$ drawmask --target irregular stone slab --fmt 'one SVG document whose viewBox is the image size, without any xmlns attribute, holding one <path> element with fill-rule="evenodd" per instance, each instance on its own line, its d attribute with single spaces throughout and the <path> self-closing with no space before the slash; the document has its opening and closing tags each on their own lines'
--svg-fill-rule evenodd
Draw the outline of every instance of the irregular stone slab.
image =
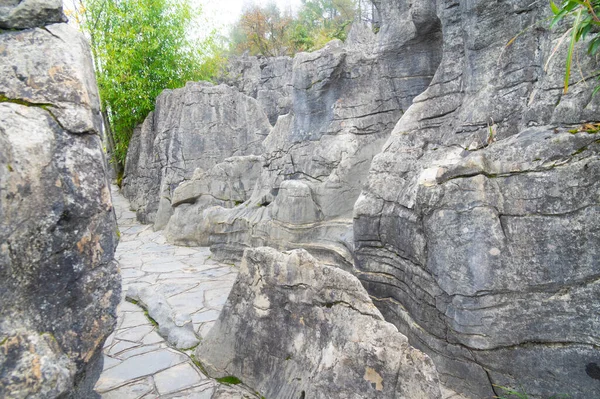
<svg viewBox="0 0 600 399">
<path fill-rule="evenodd" d="M 152 378 L 146 378 L 107 392 L 102 394 L 102 399 L 116 399 L 137 398 L 142 396 L 153 391 L 154 387 Z"/>
<path fill-rule="evenodd" d="M 159 371 L 164 370 L 177 365 L 186 361 L 187 357 L 180 353 L 167 349 L 160 349 L 160 350 L 131 357 L 127 359 L 120 364 L 104 371 L 95 387 L 98 392 L 104 392 L 123 385 L 128 381 L 153 374 Z"/>
<path fill-rule="evenodd" d="M 212 310 L 208 310 L 201 312 L 191 315 L 193 323 L 198 323 L 210 321 L 215 321 L 218 317 L 220 313 L 220 311 Z"/>
<path fill-rule="evenodd" d="M 119 330 L 116 332 L 115 338 L 120 340 L 132 342 L 136 343 L 141 341 L 144 337 L 155 328 L 151 325 L 143 325 L 140 326 Z"/>
<path fill-rule="evenodd" d="M 167 347 L 166 345 L 155 344 L 153 345 L 146 345 L 135 347 L 131 349 L 121 352 L 118 355 L 119 358 L 124 360 L 130 357 L 150 352 Z"/>
<path fill-rule="evenodd" d="M 185 363 L 160 372 L 154 375 L 154 381 L 159 394 L 162 395 L 178 391 L 197 384 L 205 378 L 193 367 L 189 363 Z"/>
<path fill-rule="evenodd" d="M 599 149 L 598 134 L 578 133 L 579 123 L 599 120 L 600 101 L 592 96 L 592 88 L 574 77 L 568 93 L 563 93 L 564 63 L 567 47 L 563 45 L 544 68 L 566 28 L 545 29 L 545 18 L 551 14 L 546 4 L 511 0 L 502 4 L 481 0 L 468 2 L 400 2 L 404 8 L 425 23 L 442 22 L 444 51 L 441 64 L 427 90 L 418 96 L 399 121 L 380 154 L 374 158 L 367 185 L 354 207 L 355 268 L 360 279 L 385 317 L 409 337 L 411 343 L 432 357 L 446 386 L 472 399 L 503 395 L 493 384 L 514 387 L 537 399 L 564 394 L 580 399 L 600 396 L 600 382 L 585 371 L 596 360 L 600 341 L 599 301 L 600 251 Z M 584 42 L 575 48 L 583 76 L 595 74 L 597 61 L 585 54 Z M 388 10 L 400 3 L 382 0 L 381 6 Z M 518 38 L 507 48 L 507 43 L 518 34 Z"/>
<path fill-rule="evenodd" d="M 161 399 L 180 399 L 184 398 L 197 399 L 209 399 L 213 398 L 213 394 L 216 388 L 219 384 L 213 381 L 206 381 L 198 386 L 188 389 L 183 390 L 178 392 L 162 396 Z M 240 388 L 235 391 L 239 392 Z M 254 395 L 252 398 L 256 398 Z"/>
<path fill-rule="evenodd" d="M 117 340 L 109 349 L 106 354 L 113 355 L 118 355 L 119 353 L 129 349 L 134 348 L 139 346 L 139 343 L 125 340 L 121 341 L 122 340 Z"/>
<path fill-rule="evenodd" d="M 149 324 L 149 319 L 140 311 L 135 312 L 130 312 L 124 313 L 124 317 L 122 323 L 120 323 L 119 328 L 120 329 L 135 327 L 143 325 Z"/>
<path fill-rule="evenodd" d="M 205 293 L 203 289 L 195 289 L 173 296 L 169 297 L 167 300 L 170 305 L 180 310 L 184 313 L 193 313 L 196 308 L 197 310 L 199 306 L 205 306 Z"/>
<path fill-rule="evenodd" d="M 437 374 L 431 360 L 423 353 L 409 346 L 406 338 L 391 324 L 385 322 L 358 280 L 350 274 L 338 268 L 321 265 L 303 249 L 281 254 L 272 248 L 259 248 L 246 251 L 240 269 L 240 273 L 221 316 L 196 351 L 196 355 L 211 374 L 220 377 L 233 375 L 266 397 L 323 398 L 441 398 Z"/>
</svg>

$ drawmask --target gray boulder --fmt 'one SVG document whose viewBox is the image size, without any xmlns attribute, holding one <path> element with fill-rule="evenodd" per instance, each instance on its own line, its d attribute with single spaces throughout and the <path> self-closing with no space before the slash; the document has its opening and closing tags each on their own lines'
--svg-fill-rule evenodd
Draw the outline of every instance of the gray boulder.
<svg viewBox="0 0 600 399">
<path fill-rule="evenodd" d="M 437 14 L 443 25 L 444 55 L 433 81 L 401 118 L 381 153 L 374 158 L 367 185 L 354 207 L 355 266 L 357 275 L 385 317 L 407 335 L 411 343 L 431 356 L 445 385 L 471 398 L 490 398 L 503 392 L 496 385 L 525 390 L 532 398 L 545 398 L 559 393 L 582 399 L 600 396 L 600 382 L 598 374 L 600 334 L 598 276 L 600 272 L 600 179 L 599 134 L 578 131 L 581 123 L 598 120 L 600 101 L 591 98 L 592 84 L 574 76 L 568 95 L 563 92 L 565 46 L 555 55 L 544 71 L 544 66 L 564 31 L 548 32 L 545 21 L 550 12 L 547 4 L 512 1 L 501 4 L 480 0 L 467 3 L 437 3 Z M 598 67 L 584 52 L 583 43 L 577 50 L 582 74 L 588 75 Z M 522 31 L 511 46 L 505 44 Z"/>
<path fill-rule="evenodd" d="M 116 224 L 107 177 L 107 169 L 100 132 L 98 95 L 88 47 L 82 35 L 63 23 L 27 30 L 0 33 L 0 84 L 2 91 L 0 98 L 0 298 L 0 397 L 13 398 L 95 397 L 92 388 L 102 368 L 102 345 L 116 323 L 115 309 L 120 297 L 120 278 L 117 265 L 113 258 L 116 245 Z M 49 8 L 61 8 L 52 2 L 42 3 L 24 1 L 14 7 L 24 7 L 33 4 Z M 34 23 L 41 24 L 49 18 L 41 18 Z"/>
<path fill-rule="evenodd" d="M 169 238 L 176 242 L 194 243 L 190 236 L 190 229 L 200 239 L 196 243 L 202 245 L 211 244 L 211 249 L 220 260 L 240 260 L 244 248 L 265 245 L 281 249 L 307 248 L 323 262 L 352 269 L 352 212 L 354 203 L 366 180 L 371 159 L 381 148 L 404 109 L 408 108 L 413 97 L 425 88 L 439 61 L 441 50 L 436 43 L 441 45 L 439 25 L 432 24 L 422 29 L 415 27 L 410 12 L 386 23 L 401 23 L 414 28 L 405 32 L 402 39 L 374 35 L 368 28 L 358 25 L 352 29 L 347 42 L 333 41 L 315 53 L 299 53 L 294 59 L 292 79 L 292 106 L 289 114 L 280 116 L 272 131 L 263 143 L 265 148 L 263 168 L 250 198 L 242 204 L 232 209 L 195 206 L 193 222 L 198 226 L 188 229 L 177 226 Z M 176 214 L 179 206 L 190 208 L 188 204 L 174 205 Z M 415 49 L 420 49 L 414 56 L 407 56 Z"/>
<path fill-rule="evenodd" d="M 2 0 L 0 3 L 0 29 L 24 29 L 38 27 L 54 23 L 67 22 L 63 12 L 63 5 L 62 0 Z"/>
<path fill-rule="evenodd" d="M 190 314 L 176 312 L 169 304 L 165 295 L 159 290 L 151 286 L 130 285 L 126 294 L 128 299 L 136 301 L 139 306 L 143 307 L 146 311 L 148 316 L 158 324 L 158 333 L 165 338 L 173 346 L 179 349 L 187 349 L 196 346 L 199 342 L 199 338 L 195 334 Z"/>
<path fill-rule="evenodd" d="M 134 132 L 128 152 L 123 183 L 123 193 L 130 200 L 139 220 L 144 223 L 153 223 L 156 229 L 164 228 L 172 214 L 171 203 L 173 192 L 180 183 L 191 178 L 196 168 L 207 170 L 228 157 L 259 154 L 263 151 L 262 142 L 272 129 L 267 118 L 255 100 L 226 85 L 215 86 L 207 82 L 189 83 L 183 88 L 163 91 L 157 100 L 155 109 Z"/>
<path fill-rule="evenodd" d="M 357 279 L 341 269 L 321 265 L 303 249 L 281 254 L 270 247 L 246 250 L 240 269 L 240 273 L 223 310 L 214 327 L 196 351 L 196 355 L 211 374 L 218 377 L 235 376 L 265 397 L 282 398 L 387 398 L 426 399 L 441 398 L 437 374 L 431 360 L 421 352 L 409 346 L 405 337 L 384 320 Z"/>
</svg>

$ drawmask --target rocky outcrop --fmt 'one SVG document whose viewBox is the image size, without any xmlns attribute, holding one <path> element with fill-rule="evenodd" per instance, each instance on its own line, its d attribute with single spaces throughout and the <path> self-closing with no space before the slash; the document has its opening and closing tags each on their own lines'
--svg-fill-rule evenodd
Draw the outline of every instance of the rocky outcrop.
<svg viewBox="0 0 600 399">
<path fill-rule="evenodd" d="M 180 183 L 191 178 L 197 168 L 207 170 L 228 157 L 255 154 L 263 152 L 262 141 L 270 132 L 271 126 L 257 101 L 226 85 L 215 86 L 207 82 L 187 83 L 184 88 L 164 91 L 157 99 L 155 111 L 148 116 L 142 125 L 135 130 L 128 152 L 123 183 L 123 193 L 128 198 L 140 221 L 144 223 L 154 223 L 156 229 L 163 229 L 172 214 L 171 205 L 173 192 Z"/>
<path fill-rule="evenodd" d="M 600 396 L 598 369 L 600 270 L 600 139 L 595 127 L 580 129 L 581 123 L 598 120 L 600 101 L 591 97 L 593 83 L 581 81 L 578 71 L 573 77 L 568 95 L 563 93 L 565 45 L 543 69 L 563 33 L 546 30 L 547 4 L 512 0 L 502 4 L 480 0 L 470 2 L 447 1 L 437 2 L 437 14 L 443 25 L 444 54 L 433 81 L 401 118 L 381 153 L 373 161 L 367 186 L 354 208 L 355 265 L 359 277 L 385 318 L 407 335 L 411 343 L 433 357 L 443 383 L 472 398 L 490 398 L 502 392 L 492 384 L 515 387 L 536 399 L 562 393 L 580 399 Z M 589 76 L 597 67 L 581 46 L 578 60 L 582 75 Z"/>
<path fill-rule="evenodd" d="M 263 165 L 252 194 L 244 203 L 231 209 L 206 207 L 204 202 L 194 202 L 197 195 L 183 195 L 184 188 L 177 189 L 180 204 L 173 203 L 176 226 L 169 228 L 171 240 L 182 243 L 208 245 L 220 259 L 239 260 L 245 248 L 265 245 L 283 249 L 306 247 L 323 262 L 342 265 L 348 269 L 352 269 L 352 208 L 366 179 L 371 159 L 381 148 L 402 112 L 410 105 L 412 98 L 425 88 L 437 66 L 440 56 L 440 26 L 435 24 L 416 26 L 412 13 L 406 12 L 387 22 L 406 26 L 401 39 L 391 34 L 376 36 L 366 27 L 359 25 L 353 28 L 346 43 L 334 41 L 315 53 L 299 53 L 294 59 L 292 78 L 292 104 L 290 113 L 279 117 L 275 126 L 264 142 Z M 180 221 L 192 220 L 195 227 L 185 228 Z M 205 194 L 219 199 L 219 192 L 213 191 Z M 200 185 L 206 187 L 209 182 L 203 181 Z"/>
<path fill-rule="evenodd" d="M 223 83 L 236 88 L 241 92 L 257 100 L 268 117 L 271 125 L 275 125 L 279 116 L 290 112 L 292 103 L 292 75 L 293 59 L 287 56 L 271 57 L 242 55 L 230 57 L 224 70 L 218 80 Z"/>
<path fill-rule="evenodd" d="M 177 209 L 170 219 L 164 234 L 170 242 L 182 245 L 210 245 L 210 228 L 206 225 L 207 221 L 203 214 L 203 210 L 216 206 L 226 208 L 232 208 L 243 203 L 249 199 L 262 170 L 265 161 L 263 156 L 251 156 L 234 157 L 228 158 L 205 172 L 198 168 L 191 180 L 182 183 L 174 192 L 171 205 Z"/>
<path fill-rule="evenodd" d="M 0 10 L 0 26 L 14 28 L 41 27 L 26 30 L 1 32 L 0 41 L 0 298 L 0 396 L 8 398 L 95 397 L 91 390 L 102 368 L 101 346 L 115 325 L 115 309 L 120 297 L 120 277 L 113 256 L 116 245 L 116 225 L 107 178 L 107 169 L 101 141 L 98 94 L 89 49 L 83 36 L 66 24 L 50 24 L 62 19 L 62 2 L 46 1 L 4 2 Z"/>
<path fill-rule="evenodd" d="M 431 360 L 421 352 L 409 346 L 405 337 L 390 323 L 385 322 L 360 283 L 354 276 L 338 268 L 321 265 L 303 249 L 281 254 L 270 247 L 246 250 L 240 269 L 240 273 L 226 304 L 216 324 L 197 349 L 196 355 L 211 374 L 219 377 L 234 376 L 266 397 L 281 398 L 428 398 L 441 398 L 437 374 Z"/>
<path fill-rule="evenodd" d="M 39 27 L 54 23 L 67 22 L 63 13 L 62 0 L 3 0 L 0 6 L 0 29 L 23 29 Z"/>
</svg>

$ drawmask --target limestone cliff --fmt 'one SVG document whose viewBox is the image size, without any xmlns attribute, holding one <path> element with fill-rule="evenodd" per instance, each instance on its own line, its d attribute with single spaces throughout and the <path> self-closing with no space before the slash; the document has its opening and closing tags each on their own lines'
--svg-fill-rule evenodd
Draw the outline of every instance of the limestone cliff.
<svg viewBox="0 0 600 399">
<path fill-rule="evenodd" d="M 191 178 L 196 169 L 207 170 L 227 157 L 262 153 L 262 142 L 272 129 L 268 120 L 257 101 L 226 85 L 214 86 L 205 82 L 189 83 L 183 88 L 163 91 L 157 100 L 155 109 L 135 131 L 128 151 L 123 182 L 123 194 L 129 199 L 141 222 L 154 224 L 157 229 L 163 229 L 171 215 L 171 197 L 176 187 L 182 182 Z"/>
<path fill-rule="evenodd" d="M 237 57 L 230 57 L 224 70 L 218 78 L 219 81 L 236 88 L 241 92 L 257 100 L 268 117 L 271 124 L 275 126 L 278 116 L 289 113 L 291 106 L 291 100 L 293 88 L 292 83 L 292 75 L 293 59 L 287 56 L 275 57 L 251 56 L 246 55 Z"/>
<path fill-rule="evenodd" d="M 98 95 L 89 48 L 83 36 L 65 23 L 53 23 L 64 20 L 61 1 L 26 1 L 4 1 L 0 7 L 0 27 L 12 29 L 0 34 L 0 397 L 13 398 L 95 397 L 92 388 L 102 368 L 101 346 L 114 327 L 116 306 L 120 296 L 120 277 L 113 256 L 117 241 L 115 216 L 113 211 L 101 138 Z"/>
<path fill-rule="evenodd" d="M 386 320 L 396 325 L 412 344 L 431 356 L 439 372 L 441 383 L 470 398 L 490 398 L 502 392 L 494 384 L 521 388 L 536 399 L 564 393 L 575 399 L 600 397 L 599 319 L 600 293 L 600 141 L 596 125 L 585 127 L 585 123 L 599 121 L 600 99 L 591 97 L 599 64 L 579 45 L 576 50 L 577 67 L 567 94 L 563 92 L 565 46 L 557 46 L 567 27 L 547 28 L 550 9 L 544 2 L 509 0 L 504 2 L 445 0 L 377 0 L 382 29 L 376 34 L 357 24 L 345 44 L 335 40 L 319 51 L 277 60 L 242 57 L 230 66 L 228 78 L 236 97 L 253 104 L 249 118 L 262 121 L 260 149 L 243 154 L 223 152 L 199 170 L 177 164 L 178 178 L 166 180 L 168 189 L 140 191 L 155 211 L 162 200 L 167 239 L 184 245 L 208 245 L 220 259 L 240 260 L 245 248 L 268 245 L 279 249 L 305 248 L 321 262 L 355 272 Z M 177 151 L 163 151 L 160 136 L 140 134 L 139 159 L 176 159 Z M 245 144 L 224 123 L 220 135 L 233 148 Z M 163 173 L 141 175 L 151 185 L 162 179 Z M 290 86 L 283 84 L 291 62 Z M 135 161 L 132 167 L 145 168 L 146 162 Z M 156 113 L 150 123 L 164 123 Z M 240 115 L 229 106 L 227 115 Z"/>
<path fill-rule="evenodd" d="M 303 247 L 326 263 L 343 265 L 348 269 L 352 269 L 352 209 L 366 178 L 371 159 L 379 151 L 395 123 L 417 94 L 424 90 L 439 62 L 441 47 L 440 24 L 418 24 L 416 14 L 431 13 L 432 9 L 415 9 L 415 13 L 407 12 L 385 23 L 403 25 L 401 32 L 386 31 L 376 37 L 367 27 L 357 25 L 353 28 L 346 43 L 334 41 L 318 52 L 297 54 L 293 62 L 291 104 L 290 113 L 279 116 L 275 126 L 263 143 L 262 167 L 245 176 L 244 187 L 254 188 L 247 196 L 240 198 L 243 203 L 231 209 L 212 199 L 226 200 L 221 192 L 208 190 L 207 181 L 216 174 L 217 170 L 198 175 L 175 191 L 178 202 L 173 204 L 174 212 L 167 228 L 167 238 L 176 243 L 206 245 L 222 259 L 239 260 L 244 248 L 263 245 L 284 249 Z"/>
<path fill-rule="evenodd" d="M 472 398 L 492 398 L 495 384 L 520 388 L 536 399 L 562 393 L 574 398 L 600 397 L 599 367 L 600 311 L 600 139 L 597 133 L 578 131 L 582 123 L 599 120 L 600 100 L 591 97 L 597 63 L 578 48 L 579 72 L 573 75 L 569 94 L 563 94 L 565 47 L 544 67 L 565 29 L 547 30 L 548 4 L 514 0 L 501 3 L 482 0 L 469 1 L 437 1 L 436 12 L 443 28 L 443 57 L 433 81 L 401 118 L 387 143 L 373 161 L 367 186 L 354 207 L 355 266 L 358 275 L 384 316 L 408 336 L 411 343 L 431 355 L 445 384 Z M 520 34 L 511 46 L 506 44 Z"/>
</svg>

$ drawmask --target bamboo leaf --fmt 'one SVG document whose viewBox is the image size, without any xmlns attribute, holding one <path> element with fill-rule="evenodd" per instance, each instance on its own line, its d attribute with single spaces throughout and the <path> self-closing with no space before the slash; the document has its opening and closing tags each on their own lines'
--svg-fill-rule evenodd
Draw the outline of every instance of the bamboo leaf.
<svg viewBox="0 0 600 399">
<path fill-rule="evenodd" d="M 572 29 L 571 36 L 571 40 L 569 46 L 566 63 L 564 84 L 564 88 L 563 92 L 566 94 L 568 91 L 570 75 L 574 49 L 577 39 L 577 33 L 579 29 L 579 26 L 582 13 L 582 7 L 577 12 L 575 21 Z"/>
</svg>

